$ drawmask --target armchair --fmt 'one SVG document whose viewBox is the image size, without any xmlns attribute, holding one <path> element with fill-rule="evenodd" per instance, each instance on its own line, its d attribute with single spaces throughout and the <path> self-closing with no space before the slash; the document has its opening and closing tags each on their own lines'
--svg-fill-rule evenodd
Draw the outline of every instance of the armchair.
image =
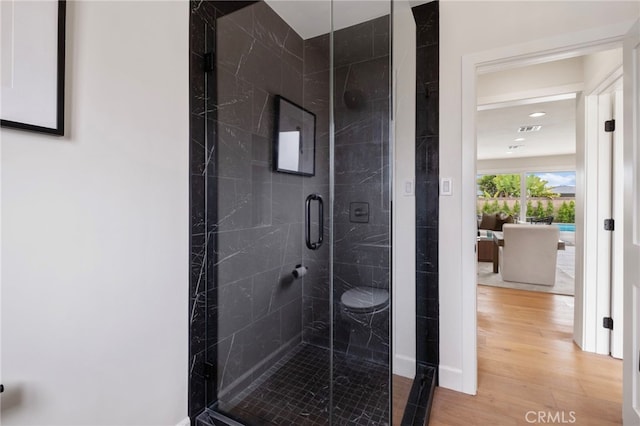
<svg viewBox="0 0 640 426">
<path fill-rule="evenodd" d="M 503 230 L 504 246 L 500 248 L 499 258 L 501 275 L 504 281 L 510 281 L 551 286 L 555 284 L 559 230 L 556 225 L 538 226 L 526 224 L 505 224 Z"/>
</svg>

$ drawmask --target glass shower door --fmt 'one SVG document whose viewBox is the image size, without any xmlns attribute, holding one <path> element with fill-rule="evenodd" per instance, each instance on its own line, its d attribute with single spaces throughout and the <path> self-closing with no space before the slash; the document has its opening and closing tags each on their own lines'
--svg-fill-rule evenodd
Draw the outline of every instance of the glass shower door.
<svg viewBox="0 0 640 426">
<path fill-rule="evenodd" d="M 332 242 L 333 319 L 332 424 L 348 425 L 355 424 L 380 425 L 390 424 L 390 240 L 390 153 L 389 134 L 390 112 L 390 1 L 334 1 L 333 6 L 333 113 L 334 129 L 331 142 L 333 166 L 331 175 L 334 204 Z"/>
<path fill-rule="evenodd" d="M 210 322 L 215 329 L 217 341 L 210 356 L 217 365 L 216 411 L 243 424 L 330 424 L 330 318 L 329 241 L 330 217 L 329 170 L 330 4 L 325 2 L 257 2 L 230 13 L 218 10 L 216 17 L 216 103 L 210 114 L 217 129 L 217 161 L 215 179 L 216 228 L 217 248 L 213 264 L 217 312 Z M 308 19 L 287 18 L 291 12 L 304 14 Z"/>
<path fill-rule="evenodd" d="M 223 418 L 247 425 L 313 425 L 390 424 L 389 340 L 390 250 L 389 86 L 390 38 L 389 2 L 269 1 L 251 3 L 211 1 L 193 4 L 205 30 L 201 40 L 205 72 L 202 120 L 207 142 L 206 157 L 206 297 L 205 388 L 207 409 L 198 419 L 203 424 L 217 424 Z M 354 19 L 354 11 L 367 13 Z"/>
</svg>

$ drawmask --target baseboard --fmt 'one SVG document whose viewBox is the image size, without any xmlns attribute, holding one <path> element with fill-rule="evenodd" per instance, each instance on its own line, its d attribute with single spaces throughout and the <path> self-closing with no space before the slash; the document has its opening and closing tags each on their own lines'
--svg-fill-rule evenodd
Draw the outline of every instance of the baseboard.
<svg viewBox="0 0 640 426">
<path fill-rule="evenodd" d="M 416 362 L 415 358 L 413 358 L 401 355 L 395 355 L 393 359 L 393 374 L 412 379 L 416 376 Z"/>
<path fill-rule="evenodd" d="M 177 423 L 176 426 L 190 426 L 191 424 L 190 419 L 191 418 L 187 417 L 186 418 Z"/>
<path fill-rule="evenodd" d="M 440 365 L 438 372 L 438 378 L 439 380 L 438 385 L 441 387 L 453 390 L 460 392 L 464 392 L 463 389 L 463 370 L 444 365 Z"/>
</svg>

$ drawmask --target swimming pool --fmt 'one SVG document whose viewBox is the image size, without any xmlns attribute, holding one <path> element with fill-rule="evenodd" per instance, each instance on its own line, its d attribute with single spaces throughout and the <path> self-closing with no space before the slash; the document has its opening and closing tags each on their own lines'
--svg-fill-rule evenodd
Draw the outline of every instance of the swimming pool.
<svg viewBox="0 0 640 426">
<path fill-rule="evenodd" d="M 558 226 L 560 231 L 563 232 L 575 232 L 575 224 L 561 223 L 557 223 L 557 227 Z"/>
</svg>

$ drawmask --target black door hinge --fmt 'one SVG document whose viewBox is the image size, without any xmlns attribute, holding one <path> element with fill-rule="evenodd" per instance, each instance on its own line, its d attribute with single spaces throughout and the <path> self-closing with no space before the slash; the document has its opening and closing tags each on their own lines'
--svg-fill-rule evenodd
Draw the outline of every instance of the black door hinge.
<svg viewBox="0 0 640 426">
<path fill-rule="evenodd" d="M 609 231 L 614 231 L 615 226 L 615 222 L 614 219 L 605 219 L 604 222 L 604 230 Z"/>
<path fill-rule="evenodd" d="M 614 132 L 615 130 L 615 120 L 607 120 L 609 121 L 605 121 L 605 132 Z"/>
<path fill-rule="evenodd" d="M 203 71 L 206 73 L 213 71 L 214 67 L 214 54 L 213 52 L 209 52 L 204 54 L 203 59 Z"/>
<path fill-rule="evenodd" d="M 603 328 L 610 329 L 608 330 L 613 330 L 613 319 L 610 317 L 604 317 L 603 320 Z"/>
<path fill-rule="evenodd" d="M 204 369 L 203 373 L 205 380 L 209 380 L 213 378 L 215 374 L 215 368 L 214 364 L 208 362 L 204 362 Z"/>
<path fill-rule="evenodd" d="M 0 385 L 0 393 L 3 393 L 4 391 L 4 387 L 1 383 Z"/>
</svg>

